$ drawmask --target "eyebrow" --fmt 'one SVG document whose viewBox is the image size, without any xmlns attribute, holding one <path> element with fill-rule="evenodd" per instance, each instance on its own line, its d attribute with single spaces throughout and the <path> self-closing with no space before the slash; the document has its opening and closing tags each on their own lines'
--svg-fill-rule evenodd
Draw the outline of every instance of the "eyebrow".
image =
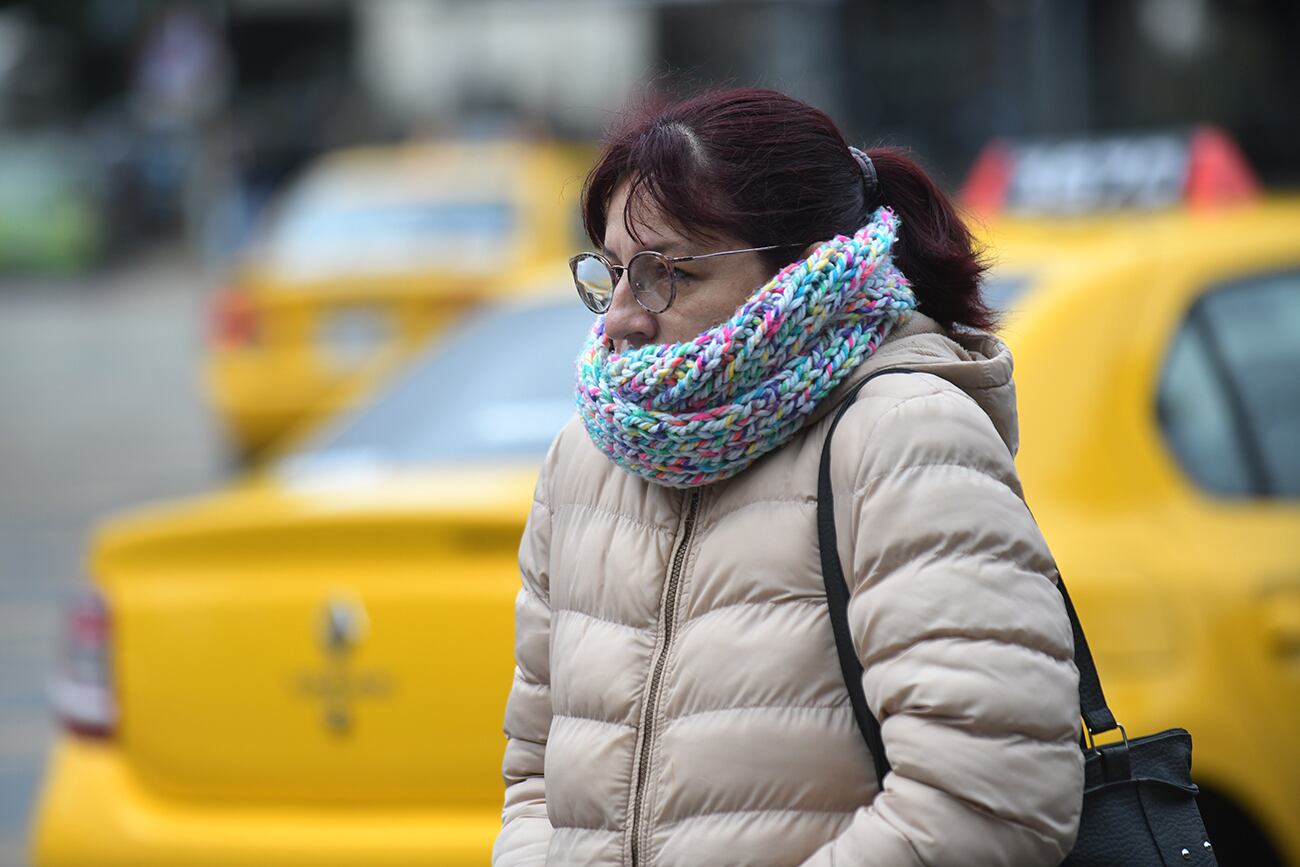
<svg viewBox="0 0 1300 867">
<path fill-rule="evenodd" d="M 642 252 L 646 250 L 653 250 L 671 258 L 682 254 L 679 252 L 682 245 L 680 241 L 670 241 L 659 244 L 646 246 L 636 252 Z M 621 262 L 618 256 L 606 247 L 600 244 L 600 252 L 608 258 Z"/>
</svg>

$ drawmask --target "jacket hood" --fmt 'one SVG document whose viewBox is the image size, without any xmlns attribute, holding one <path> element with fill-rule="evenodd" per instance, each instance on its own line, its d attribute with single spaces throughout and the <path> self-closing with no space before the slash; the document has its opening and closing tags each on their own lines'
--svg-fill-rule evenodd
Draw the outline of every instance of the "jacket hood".
<svg viewBox="0 0 1300 867">
<path fill-rule="evenodd" d="M 808 425 L 819 421 L 841 403 L 856 384 L 875 371 L 890 367 L 904 367 L 941 377 L 959 388 L 973 400 L 991 420 L 1013 457 L 1018 449 L 1018 425 L 1012 356 L 1007 346 L 993 334 L 971 329 L 949 331 L 925 314 L 913 312 L 904 322 L 893 330 L 875 352 L 865 361 L 819 405 L 809 418 Z"/>
</svg>

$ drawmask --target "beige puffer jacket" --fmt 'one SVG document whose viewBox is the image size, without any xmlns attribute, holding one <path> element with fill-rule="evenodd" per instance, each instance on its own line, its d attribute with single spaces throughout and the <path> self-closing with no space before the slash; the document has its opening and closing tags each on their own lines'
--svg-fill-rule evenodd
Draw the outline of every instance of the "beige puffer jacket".
<svg viewBox="0 0 1300 867">
<path fill-rule="evenodd" d="M 687 492 L 656 486 L 617 468 L 594 447 L 576 419 L 558 436 L 546 460 L 520 550 L 523 585 L 517 600 L 517 670 L 506 712 L 505 805 L 494 865 L 928 865 L 1057 865 L 1077 835 L 1083 779 L 1077 688 L 1070 627 L 1053 580 L 1052 558 L 1023 500 L 1012 457 L 1018 443 L 1012 365 L 1007 348 L 989 335 L 948 336 L 933 320 L 914 314 L 825 402 L 799 435 L 731 480 Z M 834 434 L 832 457 L 839 553 L 853 596 L 848 616 L 863 666 L 866 698 L 879 719 L 892 771 L 878 792 L 871 756 L 857 728 L 839 668 L 822 583 L 815 521 L 818 462 L 831 411 L 854 382 L 887 365 L 923 370 L 925 375 L 880 376 L 861 392 Z"/>
</svg>

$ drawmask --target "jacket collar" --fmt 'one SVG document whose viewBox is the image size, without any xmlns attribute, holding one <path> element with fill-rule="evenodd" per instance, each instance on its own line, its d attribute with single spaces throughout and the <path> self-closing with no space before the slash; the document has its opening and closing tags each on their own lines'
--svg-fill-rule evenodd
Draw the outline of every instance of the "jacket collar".
<svg viewBox="0 0 1300 867">
<path fill-rule="evenodd" d="M 872 355 L 863 362 L 817 406 L 806 423 L 806 428 L 823 419 L 844 400 L 856 384 L 876 371 L 891 367 L 903 367 L 938 376 L 956 386 L 974 400 L 989 417 L 1013 456 L 1018 448 L 1018 428 L 1011 352 L 1002 341 L 990 333 L 971 329 L 947 331 L 938 322 L 921 313 L 912 312 L 908 318 L 891 332 Z"/>
</svg>

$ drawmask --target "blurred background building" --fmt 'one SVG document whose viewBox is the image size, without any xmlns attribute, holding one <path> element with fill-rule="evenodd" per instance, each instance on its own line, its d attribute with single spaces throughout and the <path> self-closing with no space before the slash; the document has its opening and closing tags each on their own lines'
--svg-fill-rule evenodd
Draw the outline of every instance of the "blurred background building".
<svg viewBox="0 0 1300 867">
<path fill-rule="evenodd" d="M 712 85 L 759 85 L 782 89 L 828 111 L 856 144 L 905 144 L 950 188 L 956 187 L 983 147 L 992 139 L 1218 127 L 1236 141 L 1268 190 L 1300 185 L 1300 119 L 1293 96 L 1300 84 L 1300 5 L 1288 0 L 966 0 L 889 3 L 870 0 L 326 0 L 0 0 L 0 865 L 22 864 L 32 801 L 51 734 L 43 685 L 55 651 L 59 603 L 82 579 L 85 536 L 97 518 L 123 505 L 212 487 L 233 470 L 224 435 L 201 396 L 199 378 L 211 299 L 254 236 L 261 212 L 319 156 L 360 145 L 509 134 L 529 140 L 591 145 L 625 100 L 648 87 L 671 92 Z"/>
<path fill-rule="evenodd" d="M 729 2 L 438 0 L 227 0 L 185 4 L 126 0 L 51 0 L 5 4 L 0 14 L 0 113 L 6 151 L 0 170 L 41 172 L 49 190 L 81 178 L 63 216 L 64 257 L 121 254 L 139 242 L 179 235 L 204 255 L 228 255 L 267 196 L 310 157 L 331 148 L 479 125 L 507 124 L 574 138 L 593 138 L 629 93 L 647 82 L 666 89 L 730 82 L 780 87 L 828 110 L 858 142 L 897 141 L 915 148 L 940 175 L 954 184 L 989 138 L 1214 123 L 1231 132 L 1268 185 L 1296 182 L 1298 113 L 1286 109 L 1288 86 L 1300 81 L 1300 11 L 1283 0 L 1096 0 L 1065 4 L 1037 0 L 904 4 L 822 0 Z"/>
</svg>

